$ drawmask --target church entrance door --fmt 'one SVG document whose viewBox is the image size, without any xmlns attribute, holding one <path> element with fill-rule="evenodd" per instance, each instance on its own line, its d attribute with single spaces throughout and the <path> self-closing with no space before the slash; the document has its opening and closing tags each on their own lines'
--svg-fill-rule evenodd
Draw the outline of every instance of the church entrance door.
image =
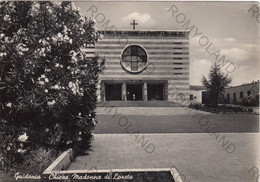
<svg viewBox="0 0 260 182">
<path fill-rule="evenodd" d="M 157 100 L 164 100 L 164 84 L 147 84 L 148 96 L 148 100 L 152 100 L 150 101 Z"/>
<path fill-rule="evenodd" d="M 142 100 L 142 84 L 126 84 L 126 90 L 127 100 L 132 101 Z"/>
<path fill-rule="evenodd" d="M 122 89 L 121 84 L 105 84 L 105 97 L 106 101 L 120 101 L 121 99 L 121 95 Z"/>
</svg>

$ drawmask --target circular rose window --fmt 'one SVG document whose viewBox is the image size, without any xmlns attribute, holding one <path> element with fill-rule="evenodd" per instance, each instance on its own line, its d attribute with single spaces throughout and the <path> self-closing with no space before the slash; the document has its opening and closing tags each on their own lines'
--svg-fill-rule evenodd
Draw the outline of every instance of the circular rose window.
<svg viewBox="0 0 260 182">
<path fill-rule="evenodd" d="M 143 71 L 147 65 L 148 61 L 148 57 L 146 52 L 144 48 L 140 46 L 136 45 L 130 45 L 123 50 L 121 56 L 121 63 L 124 69 L 125 69 L 130 72 L 135 73 Z"/>
</svg>

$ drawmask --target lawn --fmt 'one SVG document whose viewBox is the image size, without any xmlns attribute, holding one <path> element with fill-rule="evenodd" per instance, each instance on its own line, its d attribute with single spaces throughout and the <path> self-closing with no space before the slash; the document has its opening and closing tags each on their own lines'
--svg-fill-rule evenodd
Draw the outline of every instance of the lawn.
<svg viewBox="0 0 260 182">
<path fill-rule="evenodd" d="M 114 115 L 98 114 L 96 119 L 101 122 L 95 127 L 94 133 L 98 134 L 113 133 L 134 133 L 138 132 L 143 133 L 208 133 L 216 132 L 225 133 L 254 133 L 259 131 L 259 115 L 247 114 L 220 114 L 198 115 L 194 117 L 191 115 L 126 115 L 120 114 Z"/>
</svg>

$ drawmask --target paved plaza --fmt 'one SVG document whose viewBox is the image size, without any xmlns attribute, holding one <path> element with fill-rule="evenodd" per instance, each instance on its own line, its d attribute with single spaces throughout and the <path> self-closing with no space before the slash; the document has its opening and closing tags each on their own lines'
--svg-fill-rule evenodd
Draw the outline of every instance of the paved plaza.
<svg viewBox="0 0 260 182">
<path fill-rule="evenodd" d="M 195 110 L 183 107 L 136 107 L 138 108 L 130 107 L 97 107 L 97 120 L 101 122 L 95 127 L 94 133 L 98 134 L 131 133 L 136 133 L 137 130 L 141 133 L 204 133 L 211 132 L 234 133 L 247 133 L 251 132 L 255 133 L 259 132 L 259 115 L 243 113 L 237 114 L 233 113 L 223 114 L 214 114 L 207 112 Z"/>
<path fill-rule="evenodd" d="M 196 182 L 256 182 L 248 171 L 253 165 L 257 165 L 257 159 L 259 155 L 259 147 L 258 142 L 259 135 L 250 133 L 246 134 L 239 133 L 227 134 L 220 134 L 217 141 L 216 136 L 205 133 L 198 133 L 196 134 L 141 134 L 137 135 L 129 134 L 95 134 L 95 139 L 92 143 L 91 149 L 87 155 L 77 157 L 73 163 L 69 166 L 69 170 L 86 169 L 118 169 L 141 168 L 170 168 L 175 166 L 180 174 L 184 175 L 187 181 Z M 225 137 L 225 143 L 219 140 L 221 137 Z"/>
<path fill-rule="evenodd" d="M 258 132 L 259 124 L 259 115 L 247 114 L 214 114 L 206 112 L 199 112 L 199 116 L 193 117 L 194 110 L 189 111 L 182 107 L 126 107 L 97 107 L 97 118 L 100 122 L 96 127 L 94 131 L 95 140 L 91 144 L 91 148 L 85 156 L 78 156 L 71 164 L 68 169 L 71 170 L 120 169 L 168 168 L 175 167 L 183 178 L 183 181 L 200 182 L 254 182 L 256 181 L 248 171 L 255 165 L 257 165 L 259 154 L 259 136 Z M 199 119 L 203 117 L 207 117 L 212 124 L 205 125 L 205 119 L 200 126 Z"/>
</svg>

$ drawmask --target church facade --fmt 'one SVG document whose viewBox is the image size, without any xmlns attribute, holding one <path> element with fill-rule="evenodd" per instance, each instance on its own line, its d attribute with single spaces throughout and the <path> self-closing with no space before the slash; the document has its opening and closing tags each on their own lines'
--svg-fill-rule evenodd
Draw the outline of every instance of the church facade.
<svg viewBox="0 0 260 182">
<path fill-rule="evenodd" d="M 104 72 L 100 77 L 97 96 L 99 102 L 108 101 L 168 101 L 176 102 L 176 94 L 182 94 L 182 97 L 189 98 L 190 85 L 189 78 L 189 31 L 162 31 L 118 30 L 99 30 L 100 36 L 101 38 L 95 46 L 86 50 L 89 54 L 93 53 L 105 58 L 106 60 L 106 68 Z"/>
</svg>

